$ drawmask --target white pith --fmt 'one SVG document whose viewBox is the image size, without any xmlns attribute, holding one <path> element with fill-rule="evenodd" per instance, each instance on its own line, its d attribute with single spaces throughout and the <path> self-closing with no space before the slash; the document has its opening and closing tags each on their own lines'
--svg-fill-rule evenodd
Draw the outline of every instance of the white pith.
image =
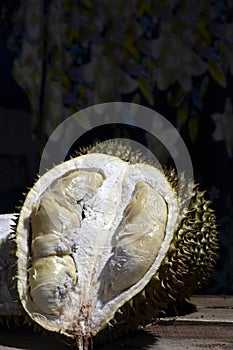
<svg viewBox="0 0 233 350">
<path fill-rule="evenodd" d="M 55 167 L 39 179 L 28 195 L 24 203 L 17 226 L 18 289 L 23 306 L 31 318 L 47 329 L 71 335 L 96 334 L 114 317 L 115 311 L 143 289 L 158 269 L 168 249 L 176 227 L 179 214 L 179 203 L 175 194 L 163 173 L 151 165 L 141 164 L 130 164 L 115 157 L 103 154 L 88 154 L 73 159 Z M 36 206 L 47 189 L 61 177 L 77 169 L 94 171 L 102 175 L 104 180 L 94 196 L 86 203 L 90 206 L 88 220 L 84 220 L 79 228 L 70 228 L 70 238 L 74 240 L 76 249 L 71 254 L 77 267 L 78 281 L 75 287 L 64 301 L 61 314 L 57 316 L 45 315 L 35 305 L 31 299 L 28 288 L 28 270 L 30 266 L 28 239 L 29 235 L 30 218 L 33 206 Z M 110 300 L 106 301 L 98 290 L 105 282 L 102 278 L 108 278 L 102 272 L 112 253 L 113 246 L 112 237 L 115 230 L 120 224 L 124 211 L 131 199 L 136 183 L 142 180 L 146 182 L 157 191 L 166 201 L 168 213 L 165 237 L 154 262 L 142 279 Z"/>
</svg>

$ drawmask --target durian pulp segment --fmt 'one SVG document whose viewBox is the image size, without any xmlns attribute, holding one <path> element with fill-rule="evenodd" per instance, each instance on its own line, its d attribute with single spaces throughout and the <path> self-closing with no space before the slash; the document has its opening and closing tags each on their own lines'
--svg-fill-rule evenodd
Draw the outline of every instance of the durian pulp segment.
<svg viewBox="0 0 233 350">
<path fill-rule="evenodd" d="M 73 159 L 57 166 L 40 178 L 28 195 L 21 212 L 17 229 L 18 255 L 18 289 L 23 306 L 31 318 L 47 329 L 74 336 L 94 335 L 106 326 L 120 307 L 143 289 L 158 269 L 167 251 L 177 225 L 179 202 L 164 175 L 153 166 L 145 164 L 130 164 L 112 156 L 101 154 L 88 154 Z"/>
<path fill-rule="evenodd" d="M 106 300 L 110 300 L 139 281 L 142 278 L 153 263 L 163 240 L 166 226 L 167 214 L 167 208 L 166 203 L 156 190 L 142 180 L 136 183 L 134 194 L 131 200 L 123 212 L 123 226 L 121 231 L 116 238 L 116 247 L 113 248 L 113 255 L 109 260 L 107 264 L 107 270 L 104 275 L 112 277 L 106 283 L 104 291 L 104 296 Z"/>
</svg>

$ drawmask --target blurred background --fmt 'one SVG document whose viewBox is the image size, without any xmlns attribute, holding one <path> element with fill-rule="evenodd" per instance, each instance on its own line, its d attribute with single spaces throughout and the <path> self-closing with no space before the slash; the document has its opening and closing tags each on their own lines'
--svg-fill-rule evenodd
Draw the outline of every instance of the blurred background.
<svg viewBox="0 0 233 350">
<path fill-rule="evenodd" d="M 214 0 L 210 1 L 194 0 L 185 1 L 177 0 L 151 1 L 122 0 L 112 3 L 106 0 L 39 0 L 0 0 L 0 209 L 1 213 L 13 212 L 26 191 L 33 184 L 43 149 L 50 135 L 63 120 L 75 112 L 94 104 L 115 101 L 133 102 L 154 109 L 170 121 L 180 133 L 191 155 L 195 176 L 201 188 L 213 202 L 213 206 L 216 211 L 220 235 L 220 249 L 216 267 L 209 282 L 201 293 L 233 294 L 233 169 L 232 165 L 233 143 L 233 0 Z M 128 126 L 112 125 L 106 130 L 99 128 L 86 135 L 79 143 L 87 145 L 96 139 L 102 140 L 115 137 L 132 138 L 147 145 L 152 151 L 156 152 L 156 141 L 141 131 Z"/>
</svg>

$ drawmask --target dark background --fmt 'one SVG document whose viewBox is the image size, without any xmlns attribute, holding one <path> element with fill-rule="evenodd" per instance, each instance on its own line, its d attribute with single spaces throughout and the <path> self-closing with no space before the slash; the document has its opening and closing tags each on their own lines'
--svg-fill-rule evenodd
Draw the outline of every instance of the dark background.
<svg viewBox="0 0 233 350">
<path fill-rule="evenodd" d="M 13 212 L 24 192 L 32 185 L 38 169 L 41 152 L 52 131 L 68 116 L 76 111 L 97 103 L 116 101 L 134 102 L 152 108 L 163 115 L 179 130 L 192 158 L 194 173 L 201 190 L 206 190 L 216 212 L 220 235 L 220 249 L 216 267 L 208 284 L 201 292 L 206 293 L 233 294 L 233 184 L 232 158 L 233 150 L 233 114 L 232 110 L 233 72 L 232 64 L 233 56 L 233 26 L 233 4 L 229 1 L 191 2 L 186 6 L 184 1 L 165 1 L 156 6 L 151 2 L 130 1 L 127 9 L 122 10 L 117 4 L 115 9 L 110 9 L 107 2 L 90 1 L 87 6 L 81 1 L 67 1 L 63 9 L 60 1 L 41 1 L 41 7 L 34 23 L 29 17 L 34 15 L 32 8 L 25 9 L 25 2 L 15 1 L 1 1 L 0 40 L 0 213 Z M 145 133 L 126 126 L 110 126 L 107 130 L 99 128 L 86 135 L 77 144 L 87 145 L 96 139 L 127 137 L 146 143 Z M 166 65 L 177 70 L 175 60 L 180 53 L 180 69 L 184 70 L 191 79 L 191 86 L 184 91 L 180 77 L 172 78 L 162 87 L 159 81 L 158 69 L 167 75 Z M 194 63 L 183 60 L 189 55 L 184 49 L 190 45 L 192 52 L 209 67 L 195 73 Z M 166 32 L 171 44 L 157 54 L 149 49 L 156 39 L 166 40 Z M 55 113 L 54 97 L 49 89 L 55 82 L 60 92 L 60 115 Z M 61 33 L 64 37 L 62 46 L 58 49 L 54 36 L 59 24 L 69 23 L 69 28 L 62 26 Z M 127 81 L 126 75 L 135 81 L 135 85 L 126 89 Z M 39 22 L 43 28 L 37 38 L 33 30 L 37 27 Z M 192 32 L 189 28 L 194 28 L 194 33 L 197 37 L 196 43 L 190 44 Z M 60 70 L 63 52 L 69 57 Z M 162 26 L 170 21 L 173 27 L 166 31 Z M 176 39 L 178 50 L 171 56 L 171 46 L 176 47 Z M 39 46 L 37 56 L 30 55 L 34 48 Z M 54 29 L 51 14 L 59 14 L 58 22 L 54 16 Z M 29 57 L 22 59 L 25 50 L 29 50 Z M 137 26 L 144 29 L 137 35 Z M 94 48 L 101 48 L 101 56 Z M 115 52 L 124 52 L 119 58 Z M 215 113 L 220 115 L 217 119 L 212 117 Z M 192 17 L 200 22 L 192 23 Z M 147 144 L 149 148 L 153 149 L 153 145 Z M 189 11 L 195 11 L 193 17 Z M 126 44 L 121 46 L 122 39 Z M 31 74 L 28 67 L 32 67 Z M 59 99 L 59 92 L 55 97 Z"/>
</svg>

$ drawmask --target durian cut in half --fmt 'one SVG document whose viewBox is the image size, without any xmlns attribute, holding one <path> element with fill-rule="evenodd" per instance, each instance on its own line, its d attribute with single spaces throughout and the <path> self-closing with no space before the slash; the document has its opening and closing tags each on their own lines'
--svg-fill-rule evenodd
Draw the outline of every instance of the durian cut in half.
<svg viewBox="0 0 233 350">
<path fill-rule="evenodd" d="M 57 332 L 75 340 L 76 347 L 80 350 L 91 348 L 93 339 L 110 336 L 114 337 L 122 331 L 133 329 L 150 321 L 172 300 L 178 300 L 186 297 L 204 281 L 213 265 L 217 245 L 215 219 L 214 215 L 202 193 L 198 192 L 193 182 L 186 181 L 182 178 L 182 189 L 177 190 L 178 178 L 174 171 L 164 173 L 151 164 L 135 161 L 135 154 L 130 159 L 130 152 L 123 147 L 119 156 L 109 155 L 107 151 L 97 147 L 94 153 L 84 154 L 56 166 L 40 178 L 28 194 L 21 210 L 16 231 L 18 268 L 18 292 L 23 307 L 32 320 L 49 331 Z M 189 209 L 185 208 L 186 201 L 190 202 Z M 127 152 L 127 162 L 124 156 Z"/>
</svg>

